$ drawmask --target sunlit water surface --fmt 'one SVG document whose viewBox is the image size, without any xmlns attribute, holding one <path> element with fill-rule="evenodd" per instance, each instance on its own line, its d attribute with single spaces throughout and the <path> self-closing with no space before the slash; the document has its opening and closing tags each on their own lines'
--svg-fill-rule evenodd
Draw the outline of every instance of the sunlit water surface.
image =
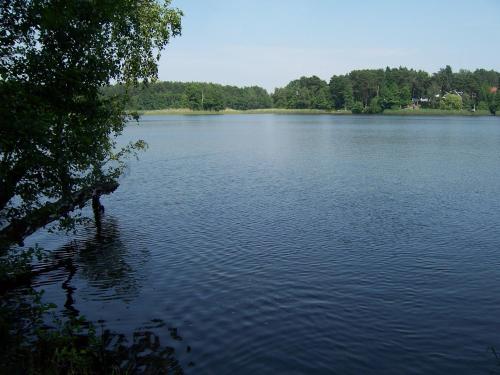
<svg viewBox="0 0 500 375">
<path fill-rule="evenodd" d="M 69 281 L 66 270 L 55 271 L 36 280 L 46 291 L 46 297 L 64 307 L 69 284 L 73 289 L 74 309 L 111 329 L 128 334 L 138 328 L 155 330 L 164 345 L 172 346 L 186 373 L 198 374 L 486 374 L 495 365 L 489 346 L 500 348 L 500 124 L 499 118 L 370 117 L 259 115 L 144 117 L 140 126 L 129 125 L 119 141 L 146 140 L 150 149 L 132 162 L 116 193 L 102 200 L 106 208 L 100 236 L 91 224 L 74 236 L 40 233 L 31 239 L 61 257 L 72 257 L 78 270 Z M 166 328 L 176 328 L 178 337 Z"/>
</svg>

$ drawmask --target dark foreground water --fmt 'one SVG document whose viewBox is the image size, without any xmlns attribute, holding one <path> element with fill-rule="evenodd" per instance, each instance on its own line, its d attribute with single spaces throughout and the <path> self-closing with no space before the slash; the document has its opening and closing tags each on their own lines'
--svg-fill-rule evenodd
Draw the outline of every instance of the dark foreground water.
<svg viewBox="0 0 500 375">
<path fill-rule="evenodd" d="M 47 297 L 64 306 L 68 284 L 73 288 L 74 307 L 89 318 L 115 330 L 129 333 L 138 328 L 154 329 L 165 345 L 173 346 L 185 371 L 192 374 L 488 374 L 495 362 L 487 348 L 500 345 L 500 119 L 494 118 L 362 117 L 259 115 L 227 116 L 146 117 L 139 127 L 129 126 L 121 141 L 144 138 L 151 146 L 138 162 L 134 161 L 116 193 L 102 200 L 106 207 L 101 237 L 92 226 L 81 230 L 72 244 L 62 235 L 39 234 L 32 239 L 57 255 L 74 257 L 78 268 L 75 276 L 61 288 L 68 275 L 61 270 L 37 280 L 47 291 Z"/>
</svg>

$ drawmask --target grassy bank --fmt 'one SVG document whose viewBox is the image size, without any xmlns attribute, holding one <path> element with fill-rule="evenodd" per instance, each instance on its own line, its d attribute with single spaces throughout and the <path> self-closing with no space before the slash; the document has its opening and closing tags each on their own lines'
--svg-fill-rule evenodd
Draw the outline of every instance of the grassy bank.
<svg viewBox="0 0 500 375">
<path fill-rule="evenodd" d="M 425 116 L 491 116 L 491 113 L 487 110 L 477 110 L 476 112 L 472 112 L 467 110 L 452 110 L 430 109 L 397 109 L 395 110 L 385 110 L 383 114 L 386 115 L 392 115 Z"/>
<path fill-rule="evenodd" d="M 316 109 L 286 109 L 272 108 L 266 109 L 244 110 L 224 109 L 226 110 L 218 111 L 192 110 L 185 108 L 187 109 L 170 109 L 154 110 L 138 111 L 142 115 L 216 115 L 239 114 L 350 114 L 350 112 L 342 111 L 314 110 Z"/>
<path fill-rule="evenodd" d="M 338 111 L 334 110 L 299 109 L 285 109 L 277 108 L 246 110 L 239 110 L 227 109 L 220 111 L 196 111 L 185 108 L 183 109 L 171 109 L 153 110 L 139 111 L 140 114 L 145 116 L 154 115 L 220 115 L 243 114 L 319 114 L 342 115 L 351 115 L 351 112 L 342 110 Z M 465 110 L 451 110 L 429 109 L 399 109 L 395 110 L 385 110 L 383 115 L 425 116 L 490 116 L 489 111 L 482 110 L 480 111 L 472 112 Z"/>
</svg>

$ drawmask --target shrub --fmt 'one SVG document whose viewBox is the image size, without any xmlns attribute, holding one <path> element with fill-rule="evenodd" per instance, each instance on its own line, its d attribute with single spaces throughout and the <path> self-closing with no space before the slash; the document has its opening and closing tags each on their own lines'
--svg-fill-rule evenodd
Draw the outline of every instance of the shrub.
<svg viewBox="0 0 500 375">
<path fill-rule="evenodd" d="M 361 114 L 363 111 L 363 106 L 361 102 L 357 101 L 352 105 L 351 112 L 354 114 Z"/>
</svg>

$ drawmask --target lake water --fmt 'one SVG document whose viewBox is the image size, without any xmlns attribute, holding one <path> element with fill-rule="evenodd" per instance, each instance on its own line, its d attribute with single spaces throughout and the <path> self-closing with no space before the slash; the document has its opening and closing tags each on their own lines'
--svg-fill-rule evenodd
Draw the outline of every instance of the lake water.
<svg viewBox="0 0 500 375">
<path fill-rule="evenodd" d="M 130 333 L 139 328 L 155 330 L 164 345 L 172 346 L 185 372 L 193 374 L 486 374 L 496 365 L 489 346 L 500 347 L 500 118 L 246 115 L 144 117 L 140 126 L 129 126 L 120 141 L 145 139 L 150 149 L 131 164 L 116 193 L 103 199 L 106 210 L 100 237 L 92 225 L 80 230 L 72 243 L 63 235 L 39 233 L 30 240 L 55 251 L 56 256 L 71 256 L 78 269 L 68 283 L 74 290 L 74 307 L 87 317 L 117 331 Z M 39 286 L 46 289 L 47 298 L 65 304 L 65 291 L 61 286 L 68 276 L 62 269 L 37 280 Z"/>
</svg>

